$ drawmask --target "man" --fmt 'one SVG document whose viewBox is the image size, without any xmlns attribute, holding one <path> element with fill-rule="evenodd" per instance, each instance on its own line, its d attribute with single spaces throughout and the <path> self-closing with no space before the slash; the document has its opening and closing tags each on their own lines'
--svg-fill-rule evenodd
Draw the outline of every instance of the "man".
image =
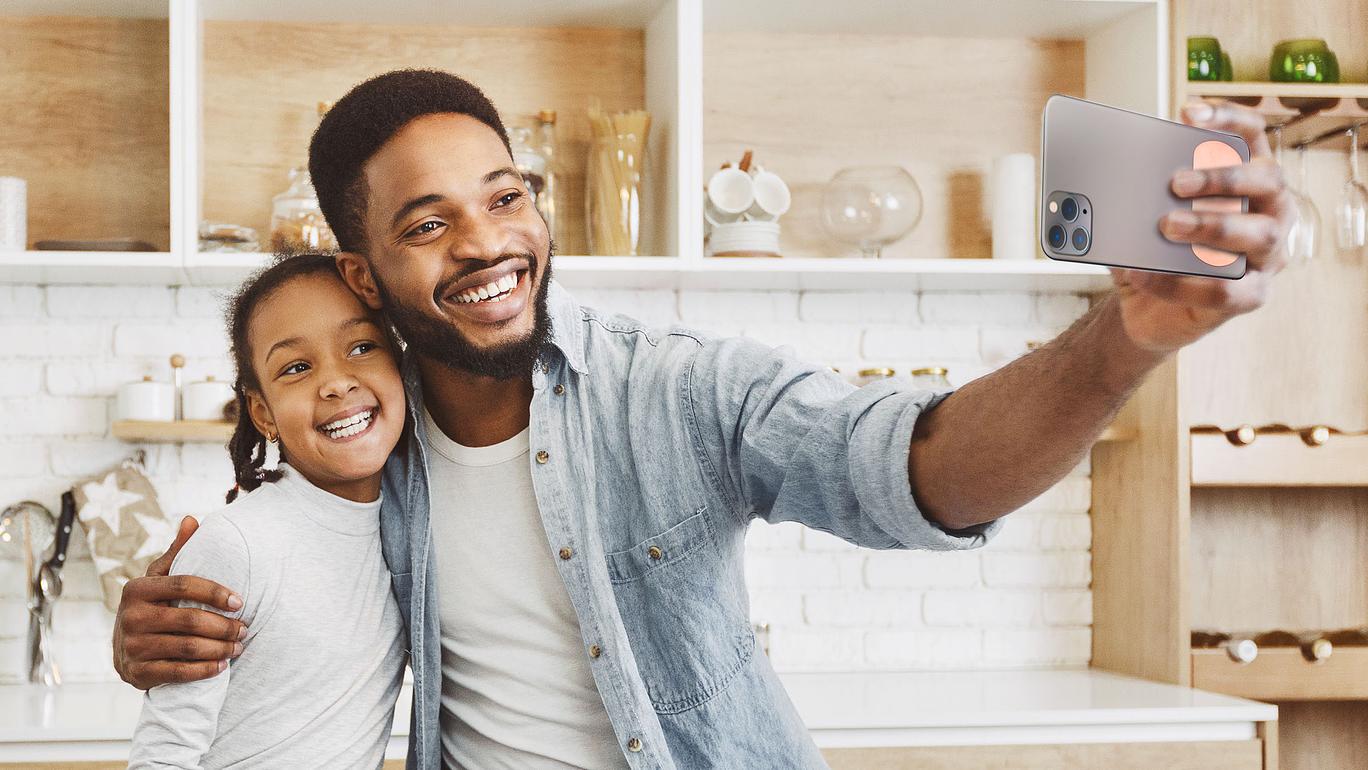
<svg viewBox="0 0 1368 770">
<path fill-rule="evenodd" d="M 743 537 L 751 519 L 798 521 L 871 548 L 963 549 L 982 545 L 1005 515 L 1049 488 L 1074 467 L 1147 372 L 1179 348 L 1262 303 L 1291 213 L 1257 114 L 1230 105 L 1193 110 L 1190 120 L 1243 135 L 1255 156 L 1247 166 L 1176 174 L 1174 194 L 1250 196 L 1249 213 L 1221 214 L 1176 210 L 1158 224 L 1168 238 L 1248 254 L 1249 273 L 1239 282 L 1115 270 L 1118 290 L 1047 346 L 950 394 L 904 390 L 884 382 L 861 389 L 752 341 L 646 329 L 633 320 L 582 308 L 550 281 L 552 248 L 544 225 L 511 162 L 506 134 L 495 109 L 474 86 L 446 73 L 401 70 L 364 82 L 335 104 L 311 141 L 310 166 L 322 208 L 343 249 L 337 260 L 350 287 L 370 306 L 384 310 L 407 343 L 408 438 L 387 465 L 382 519 L 385 553 L 410 633 L 415 698 L 410 766 L 798 767 L 823 762 L 750 631 L 742 569 Z M 236 648 L 240 625 L 216 614 L 169 605 L 183 599 L 231 609 L 229 589 L 190 577 L 165 577 L 169 560 L 192 530 L 187 526 L 166 557 L 125 589 L 114 639 L 116 669 L 138 688 L 211 676 Z"/>
</svg>

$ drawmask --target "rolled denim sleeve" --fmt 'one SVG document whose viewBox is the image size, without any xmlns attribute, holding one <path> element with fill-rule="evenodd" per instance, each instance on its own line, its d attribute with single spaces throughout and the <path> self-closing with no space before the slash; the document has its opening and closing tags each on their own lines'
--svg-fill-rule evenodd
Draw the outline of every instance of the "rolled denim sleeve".
<svg viewBox="0 0 1368 770">
<path fill-rule="evenodd" d="M 916 505 L 908 472 L 909 447 L 917 419 L 953 392 L 920 390 L 907 383 L 880 382 L 858 389 L 830 371 L 798 360 L 786 349 L 772 349 L 750 339 L 707 340 L 697 355 L 688 379 L 687 395 L 698 430 L 698 448 L 701 458 L 738 514 L 772 522 L 795 521 L 868 548 L 957 550 L 981 546 L 999 530 L 1001 521 L 952 532 L 929 520 Z"/>
</svg>

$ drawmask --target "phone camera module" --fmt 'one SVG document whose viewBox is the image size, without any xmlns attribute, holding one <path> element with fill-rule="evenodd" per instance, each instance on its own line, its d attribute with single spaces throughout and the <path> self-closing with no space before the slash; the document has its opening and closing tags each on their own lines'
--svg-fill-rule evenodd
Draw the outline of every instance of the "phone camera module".
<svg viewBox="0 0 1368 770">
<path fill-rule="evenodd" d="M 1063 247 L 1065 243 L 1065 231 L 1063 227 L 1059 225 L 1054 225 L 1049 229 L 1048 234 L 1050 245 L 1054 248 L 1058 249 Z"/>
<path fill-rule="evenodd" d="M 1063 200 L 1060 205 L 1060 212 L 1066 221 L 1072 221 L 1078 216 L 1078 203 L 1074 198 L 1068 197 Z"/>
<path fill-rule="evenodd" d="M 1072 234 L 1072 244 L 1075 249 L 1079 251 L 1085 251 L 1088 245 L 1088 232 L 1082 228 L 1076 228 Z"/>
</svg>

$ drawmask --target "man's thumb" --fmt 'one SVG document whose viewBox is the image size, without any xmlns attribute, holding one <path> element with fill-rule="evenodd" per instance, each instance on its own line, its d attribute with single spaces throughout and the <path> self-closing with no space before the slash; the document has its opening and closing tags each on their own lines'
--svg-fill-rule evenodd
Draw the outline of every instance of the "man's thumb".
<svg viewBox="0 0 1368 770">
<path fill-rule="evenodd" d="M 181 549 L 198 528 L 198 522 L 194 517 L 186 516 L 181 520 L 176 538 L 163 555 L 148 565 L 146 576 L 167 576 L 174 560 Z"/>
</svg>

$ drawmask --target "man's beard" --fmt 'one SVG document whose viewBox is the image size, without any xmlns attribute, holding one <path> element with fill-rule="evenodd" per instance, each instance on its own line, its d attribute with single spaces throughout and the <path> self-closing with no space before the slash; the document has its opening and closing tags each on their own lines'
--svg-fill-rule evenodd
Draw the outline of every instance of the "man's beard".
<svg viewBox="0 0 1368 770">
<path fill-rule="evenodd" d="M 532 288 L 531 302 L 534 308 L 533 328 L 525 337 L 486 348 L 480 348 L 469 341 L 454 324 L 444 323 L 400 302 L 398 298 L 389 292 L 376 274 L 372 271 L 378 291 L 384 303 L 384 314 L 404 341 L 409 351 L 454 370 L 499 380 L 507 380 L 528 376 L 551 335 L 551 327 L 547 305 L 547 291 L 551 277 L 550 252 L 548 257 L 538 285 Z M 530 264 L 525 281 L 536 275 L 539 261 L 535 254 L 530 253 L 505 255 L 504 259 L 521 257 Z M 439 288 L 434 297 L 434 303 L 440 304 L 446 288 L 452 281 Z"/>
</svg>

